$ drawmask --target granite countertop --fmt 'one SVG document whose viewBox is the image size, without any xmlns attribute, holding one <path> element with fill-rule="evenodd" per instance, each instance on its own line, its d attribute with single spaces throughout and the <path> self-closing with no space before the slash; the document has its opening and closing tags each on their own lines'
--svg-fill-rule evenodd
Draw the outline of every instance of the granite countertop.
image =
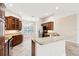
<svg viewBox="0 0 79 59">
<path fill-rule="evenodd" d="M 53 36 L 51 37 L 39 38 L 34 39 L 33 41 L 41 45 L 52 43 L 59 41 L 64 40 L 62 36 Z"/>
<path fill-rule="evenodd" d="M 13 34 L 9 34 L 5 35 L 5 43 L 13 37 L 11 36 L 20 35 L 22 34 L 20 33 L 15 33 Z"/>
<path fill-rule="evenodd" d="M 13 37 L 10 35 L 9 36 L 5 36 L 5 43 Z"/>
</svg>

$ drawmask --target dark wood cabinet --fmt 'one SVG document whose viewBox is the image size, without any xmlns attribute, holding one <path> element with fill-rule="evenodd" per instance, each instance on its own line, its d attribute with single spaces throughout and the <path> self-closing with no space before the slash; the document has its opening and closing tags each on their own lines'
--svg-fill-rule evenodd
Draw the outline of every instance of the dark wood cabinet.
<svg viewBox="0 0 79 59">
<path fill-rule="evenodd" d="M 0 56 L 4 56 L 5 54 L 5 38 L 4 37 L 0 37 Z"/>
<path fill-rule="evenodd" d="M 49 22 L 45 23 L 41 24 L 41 25 L 43 29 L 42 37 L 47 37 L 50 36 L 46 33 L 48 33 L 48 30 L 53 30 L 54 28 L 54 22 Z"/>
<path fill-rule="evenodd" d="M 0 37 L 0 56 L 9 56 L 9 42 L 7 42 L 9 41 L 5 42 L 5 37 Z"/>
<path fill-rule="evenodd" d="M 13 38 L 12 41 L 12 45 L 13 47 L 21 43 L 22 43 L 23 39 L 23 35 L 18 35 L 11 37 Z"/>
<path fill-rule="evenodd" d="M 15 23 L 15 28 L 16 30 L 19 29 L 19 19 L 14 19 L 16 20 Z"/>
<path fill-rule="evenodd" d="M 35 43 L 32 39 L 32 56 L 35 56 Z"/>
<path fill-rule="evenodd" d="M 49 22 L 41 24 L 43 28 L 45 25 L 46 29 L 47 30 L 53 30 L 54 28 L 54 22 Z"/>
<path fill-rule="evenodd" d="M 6 26 L 6 30 L 11 30 L 15 28 L 15 19 L 14 21 L 13 17 L 6 17 L 5 20 L 6 25 L 5 23 Z M 13 20 L 12 21 L 12 19 L 13 19 Z"/>
<path fill-rule="evenodd" d="M 23 22 L 19 21 L 19 30 L 23 29 L 22 28 L 22 23 Z"/>
<path fill-rule="evenodd" d="M 21 30 L 22 26 L 21 28 L 22 25 L 22 22 L 19 20 L 20 19 L 12 16 L 7 16 L 9 17 L 5 17 L 5 26 L 6 30 Z"/>
</svg>

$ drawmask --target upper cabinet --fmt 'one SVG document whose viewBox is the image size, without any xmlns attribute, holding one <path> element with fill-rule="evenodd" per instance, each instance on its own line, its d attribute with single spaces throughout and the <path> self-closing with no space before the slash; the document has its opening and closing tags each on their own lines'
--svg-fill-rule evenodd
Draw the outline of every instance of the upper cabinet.
<svg viewBox="0 0 79 59">
<path fill-rule="evenodd" d="M 54 28 L 54 22 L 49 22 L 41 24 L 44 29 L 45 29 L 46 26 L 46 30 L 53 30 Z"/>
<path fill-rule="evenodd" d="M 49 35 L 48 34 L 48 30 L 54 30 L 54 22 L 49 22 L 41 24 L 43 29 L 42 37 L 48 37 Z"/>
<path fill-rule="evenodd" d="M 22 23 L 23 22 L 19 21 L 19 30 L 23 29 L 22 28 Z"/>
<path fill-rule="evenodd" d="M 20 19 L 12 16 L 7 16 L 9 17 L 5 17 L 5 26 L 6 30 L 21 30 L 22 26 L 22 22 L 19 20 Z"/>
</svg>

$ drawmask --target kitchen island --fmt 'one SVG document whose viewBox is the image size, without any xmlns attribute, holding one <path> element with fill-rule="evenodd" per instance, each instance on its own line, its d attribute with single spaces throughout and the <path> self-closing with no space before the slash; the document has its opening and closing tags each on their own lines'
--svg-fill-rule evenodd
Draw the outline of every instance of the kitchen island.
<svg viewBox="0 0 79 59">
<path fill-rule="evenodd" d="M 52 37 L 48 37 L 42 38 L 37 38 L 34 40 L 33 38 L 32 43 L 32 56 L 65 56 L 65 39 L 64 41 L 63 37 L 59 36 L 54 37 L 56 36 Z"/>
</svg>

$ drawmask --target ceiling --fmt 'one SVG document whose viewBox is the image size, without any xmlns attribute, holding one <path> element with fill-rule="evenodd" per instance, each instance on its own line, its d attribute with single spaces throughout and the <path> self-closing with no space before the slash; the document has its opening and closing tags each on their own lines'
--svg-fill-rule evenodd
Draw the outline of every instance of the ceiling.
<svg viewBox="0 0 79 59">
<path fill-rule="evenodd" d="M 9 3 L 5 4 L 7 6 L 5 7 L 16 13 L 22 15 L 20 16 L 25 16 L 38 17 L 44 17 L 49 15 L 52 14 L 52 16 L 58 17 L 71 14 L 75 13 L 79 13 L 79 4 L 77 3 Z"/>
</svg>

